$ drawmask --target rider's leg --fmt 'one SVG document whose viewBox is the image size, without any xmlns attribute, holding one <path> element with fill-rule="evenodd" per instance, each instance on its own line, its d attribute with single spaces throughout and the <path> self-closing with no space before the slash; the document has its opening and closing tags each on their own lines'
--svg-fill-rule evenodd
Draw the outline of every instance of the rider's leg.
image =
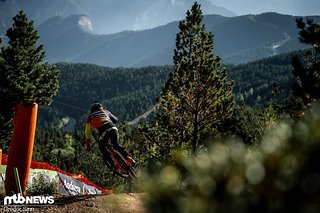
<svg viewBox="0 0 320 213">
<path fill-rule="evenodd" d="M 117 130 L 115 129 L 113 129 L 108 132 L 108 136 L 110 137 L 111 142 L 116 150 L 124 157 L 126 158 L 128 157 L 128 153 L 125 149 L 125 148 L 119 145 L 119 135 Z"/>
<path fill-rule="evenodd" d="M 103 139 L 99 140 L 99 148 L 103 156 L 103 159 L 105 163 L 109 168 L 109 169 L 113 170 L 115 167 L 114 163 L 110 156 L 109 155 L 106 150 L 106 144 L 108 140 L 108 137 L 104 137 Z"/>
<path fill-rule="evenodd" d="M 117 130 L 113 129 L 108 132 L 108 134 L 110 138 L 111 142 L 116 150 L 124 157 L 129 165 L 134 166 L 136 163 L 129 155 L 125 148 L 119 145 L 119 135 Z"/>
</svg>

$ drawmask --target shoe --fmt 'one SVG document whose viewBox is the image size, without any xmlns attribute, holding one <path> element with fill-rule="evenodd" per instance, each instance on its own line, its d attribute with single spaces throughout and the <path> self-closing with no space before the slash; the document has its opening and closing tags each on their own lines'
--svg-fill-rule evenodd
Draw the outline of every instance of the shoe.
<svg viewBox="0 0 320 213">
<path fill-rule="evenodd" d="M 129 174 L 127 173 L 123 173 L 122 171 L 115 167 L 113 167 L 112 170 L 112 174 L 116 176 L 119 176 L 123 178 L 129 178 Z"/>
<path fill-rule="evenodd" d="M 129 165 L 133 167 L 134 165 L 135 167 L 136 162 L 129 156 L 127 156 L 126 161 Z"/>
</svg>

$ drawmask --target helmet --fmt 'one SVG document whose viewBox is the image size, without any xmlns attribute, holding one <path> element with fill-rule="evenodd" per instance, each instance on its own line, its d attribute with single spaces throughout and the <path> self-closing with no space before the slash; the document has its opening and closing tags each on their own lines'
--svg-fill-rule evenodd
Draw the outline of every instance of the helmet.
<svg viewBox="0 0 320 213">
<path fill-rule="evenodd" d="M 103 109 L 103 107 L 100 103 L 96 102 L 95 102 L 93 103 L 92 103 L 90 107 L 90 111 L 93 112 Z"/>
</svg>

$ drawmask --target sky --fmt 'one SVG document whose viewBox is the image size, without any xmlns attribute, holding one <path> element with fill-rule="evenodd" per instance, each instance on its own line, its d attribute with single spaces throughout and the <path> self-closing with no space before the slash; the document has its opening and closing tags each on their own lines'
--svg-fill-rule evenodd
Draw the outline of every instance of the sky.
<svg viewBox="0 0 320 213">
<path fill-rule="evenodd" d="M 259 14 L 265 12 L 276 12 L 284 14 L 303 16 L 306 15 L 320 15 L 320 0 L 209 0 L 213 3 L 219 6 L 225 7 L 239 15 L 250 14 Z"/>
</svg>

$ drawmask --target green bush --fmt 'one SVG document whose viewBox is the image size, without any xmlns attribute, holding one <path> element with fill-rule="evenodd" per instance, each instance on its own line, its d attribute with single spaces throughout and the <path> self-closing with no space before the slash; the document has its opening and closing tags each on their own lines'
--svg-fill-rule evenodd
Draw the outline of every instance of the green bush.
<svg viewBox="0 0 320 213">
<path fill-rule="evenodd" d="M 30 195 L 52 195 L 57 194 L 59 189 L 57 183 L 52 179 L 44 174 L 40 173 L 39 173 L 35 175 L 27 186 L 27 193 Z"/>
</svg>

